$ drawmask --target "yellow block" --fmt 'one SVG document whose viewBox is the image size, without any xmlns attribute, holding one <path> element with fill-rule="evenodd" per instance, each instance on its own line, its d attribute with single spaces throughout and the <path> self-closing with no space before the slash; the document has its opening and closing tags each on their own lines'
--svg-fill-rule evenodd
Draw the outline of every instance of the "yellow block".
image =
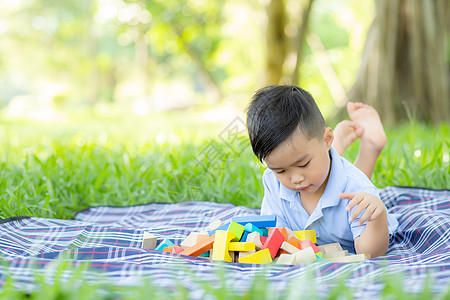
<svg viewBox="0 0 450 300">
<path fill-rule="evenodd" d="M 294 231 L 294 232 L 300 241 L 307 239 L 311 240 L 313 243 L 317 243 L 316 234 L 315 230 L 303 230 L 299 231 Z"/>
<path fill-rule="evenodd" d="M 239 263 L 244 263 L 263 264 L 267 264 L 272 262 L 272 258 L 270 252 L 268 248 L 259 251 L 244 257 L 239 258 Z"/>
<path fill-rule="evenodd" d="M 213 251 L 212 260 L 219 260 L 228 262 L 232 262 L 233 260 L 230 255 L 229 253 L 229 249 L 228 249 L 230 241 L 235 238 L 235 234 L 231 232 L 219 230 L 215 232 L 215 235 L 213 247 Z"/>
<path fill-rule="evenodd" d="M 251 242 L 230 242 L 229 245 L 229 251 L 246 251 L 255 250 L 255 243 Z"/>
</svg>

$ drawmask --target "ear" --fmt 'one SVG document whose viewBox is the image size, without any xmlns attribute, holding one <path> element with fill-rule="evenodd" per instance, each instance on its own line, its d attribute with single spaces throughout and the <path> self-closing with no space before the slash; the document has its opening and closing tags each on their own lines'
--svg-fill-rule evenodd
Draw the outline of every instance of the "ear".
<svg viewBox="0 0 450 300">
<path fill-rule="evenodd" d="M 329 127 L 327 127 L 324 129 L 323 140 L 328 150 L 331 148 L 332 143 L 334 139 L 334 135 L 331 128 Z"/>
</svg>

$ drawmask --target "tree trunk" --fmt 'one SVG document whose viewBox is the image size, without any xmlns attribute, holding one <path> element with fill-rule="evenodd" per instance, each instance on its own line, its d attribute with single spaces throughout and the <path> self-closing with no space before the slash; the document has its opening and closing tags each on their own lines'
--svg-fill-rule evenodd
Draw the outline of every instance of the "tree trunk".
<svg viewBox="0 0 450 300">
<path fill-rule="evenodd" d="M 375 18 L 369 30 L 363 52 L 360 68 L 355 82 L 350 91 L 350 99 L 365 102 L 376 107 L 385 123 L 392 124 L 402 119 L 411 118 L 422 121 L 437 123 L 450 120 L 449 85 L 449 63 L 446 50 L 446 45 L 449 41 L 449 32 L 450 4 L 445 0 L 426 1 L 418 0 L 377 0 Z"/>
<path fill-rule="evenodd" d="M 286 16 L 284 2 L 283 0 L 271 0 L 267 8 L 268 23 L 267 32 L 267 51 L 266 80 L 266 84 L 278 84 L 283 74 L 283 65 L 286 57 L 287 39 L 284 31 L 286 23 Z"/>
</svg>

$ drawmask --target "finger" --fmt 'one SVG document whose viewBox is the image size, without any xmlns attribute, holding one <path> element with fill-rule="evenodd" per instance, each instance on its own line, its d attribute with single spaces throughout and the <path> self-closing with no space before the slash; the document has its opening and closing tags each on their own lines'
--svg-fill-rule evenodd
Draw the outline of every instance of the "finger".
<svg viewBox="0 0 450 300">
<path fill-rule="evenodd" d="M 356 219 L 356 217 L 369 205 L 364 201 L 364 197 L 360 196 L 356 196 L 349 204 L 347 207 L 350 209 L 347 211 L 351 211 L 355 205 L 357 205 L 356 207 L 349 218 L 350 223 L 351 222 Z"/>
<path fill-rule="evenodd" d="M 366 210 L 358 221 L 358 223 L 357 221 L 358 226 L 362 226 L 361 225 L 372 217 L 374 212 L 376 209 L 377 208 L 372 205 L 369 205 L 366 209 Z"/>
<path fill-rule="evenodd" d="M 342 199 L 347 199 L 352 200 L 355 196 L 356 195 L 358 194 L 356 193 L 339 193 L 339 197 Z"/>
<path fill-rule="evenodd" d="M 362 199 L 364 198 L 363 195 L 359 194 L 356 194 L 351 200 L 346 207 L 346 211 L 351 211 L 355 205 L 359 204 Z"/>
</svg>

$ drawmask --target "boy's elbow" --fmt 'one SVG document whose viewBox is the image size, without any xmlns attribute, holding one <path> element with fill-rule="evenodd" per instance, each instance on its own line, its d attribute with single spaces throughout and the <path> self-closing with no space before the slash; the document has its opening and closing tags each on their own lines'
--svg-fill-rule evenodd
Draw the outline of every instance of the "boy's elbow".
<svg viewBox="0 0 450 300">
<path fill-rule="evenodd" d="M 384 240 L 377 243 L 372 243 L 368 242 L 368 243 L 358 237 L 355 241 L 355 249 L 357 254 L 368 254 L 373 258 L 386 255 L 389 243 L 389 239 L 388 238 L 385 242 Z"/>
</svg>

